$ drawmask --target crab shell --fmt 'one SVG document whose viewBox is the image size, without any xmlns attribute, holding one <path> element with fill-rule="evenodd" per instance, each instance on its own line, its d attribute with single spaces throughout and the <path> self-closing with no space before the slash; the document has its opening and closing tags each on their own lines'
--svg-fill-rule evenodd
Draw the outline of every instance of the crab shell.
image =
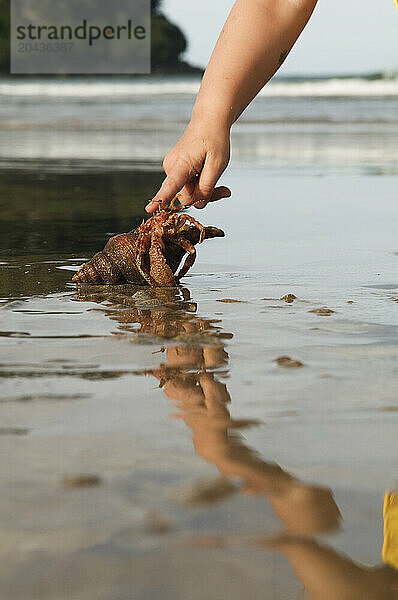
<svg viewBox="0 0 398 600">
<path fill-rule="evenodd" d="M 109 239 L 103 251 L 99 252 L 89 261 L 82 265 L 72 280 L 79 283 L 105 284 L 134 283 L 141 285 L 147 285 L 148 283 L 141 273 L 137 265 L 137 261 L 142 242 L 142 226 L 135 230 L 124 234 L 119 234 Z M 162 253 L 170 270 L 161 269 L 155 260 L 151 260 L 150 250 L 143 255 L 143 266 L 151 276 L 158 286 L 175 286 L 177 282 L 174 276 L 186 252 L 183 248 L 172 243 L 171 239 L 164 239 Z M 200 232 L 197 227 L 185 226 L 178 234 L 195 246 L 199 242 Z M 209 226 L 204 228 L 204 239 L 208 239 L 225 236 L 225 232 L 215 227 Z"/>
</svg>

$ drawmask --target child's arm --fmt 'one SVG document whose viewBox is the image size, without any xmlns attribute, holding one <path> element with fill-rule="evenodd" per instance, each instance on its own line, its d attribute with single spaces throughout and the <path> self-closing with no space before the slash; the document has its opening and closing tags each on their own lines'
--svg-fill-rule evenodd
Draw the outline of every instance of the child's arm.
<svg viewBox="0 0 398 600">
<path fill-rule="evenodd" d="M 259 91 L 283 63 L 314 10 L 317 0 L 237 0 L 224 26 L 204 75 L 189 126 L 177 144 L 167 155 L 164 161 L 164 168 L 167 176 L 158 192 L 147 207 L 147 212 L 153 212 L 158 206 L 158 202 L 168 203 L 182 189 L 181 200 L 183 204 L 195 204 L 202 208 L 207 202 L 231 195 L 227 187 L 214 188 L 229 160 L 229 139 L 231 126 Z"/>
</svg>

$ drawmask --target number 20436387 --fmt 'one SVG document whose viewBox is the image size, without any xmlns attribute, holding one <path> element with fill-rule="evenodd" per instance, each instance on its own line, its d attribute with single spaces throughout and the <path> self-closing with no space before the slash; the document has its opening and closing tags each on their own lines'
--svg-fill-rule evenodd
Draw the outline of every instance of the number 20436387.
<svg viewBox="0 0 398 600">
<path fill-rule="evenodd" d="M 18 52 L 23 52 L 27 53 L 36 52 L 44 53 L 61 52 L 70 52 L 72 49 L 74 44 L 65 42 L 66 43 L 39 43 L 23 42 L 19 42 L 18 45 Z"/>
</svg>

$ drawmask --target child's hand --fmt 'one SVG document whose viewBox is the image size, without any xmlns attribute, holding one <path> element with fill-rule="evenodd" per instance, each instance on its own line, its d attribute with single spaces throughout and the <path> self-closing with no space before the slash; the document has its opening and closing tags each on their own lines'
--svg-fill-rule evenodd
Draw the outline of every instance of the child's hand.
<svg viewBox="0 0 398 600">
<path fill-rule="evenodd" d="M 164 169 L 167 176 L 158 192 L 145 209 L 150 213 L 158 209 L 159 205 L 165 206 L 179 193 L 182 205 L 192 205 L 202 209 L 208 202 L 231 196 L 231 191 L 224 186 L 214 187 L 229 162 L 230 142 L 230 128 L 251 101 L 282 64 L 314 10 L 317 0 L 236 0 L 222 31 L 203 78 L 193 112 L 193 117 L 185 133 L 176 145 L 167 155 L 164 161 Z"/>
<path fill-rule="evenodd" d="M 193 205 L 197 208 L 204 208 L 208 202 L 231 196 L 231 191 L 225 186 L 215 187 L 218 180 L 228 165 L 230 153 L 230 135 L 228 127 L 222 127 L 217 124 L 204 122 L 199 120 L 199 122 L 192 121 L 179 141 L 164 159 L 163 166 L 167 176 L 158 192 L 146 207 L 146 212 L 153 213 L 160 205 L 165 206 L 179 193 L 179 201 L 186 206 Z"/>
</svg>

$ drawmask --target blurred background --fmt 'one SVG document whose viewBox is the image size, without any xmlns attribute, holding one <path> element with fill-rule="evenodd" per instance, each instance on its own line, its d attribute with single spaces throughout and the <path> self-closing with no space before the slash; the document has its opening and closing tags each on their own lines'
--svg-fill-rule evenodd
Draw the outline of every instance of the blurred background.
<svg viewBox="0 0 398 600">
<path fill-rule="evenodd" d="M 46 167 L 60 163 L 64 166 L 83 161 L 93 167 L 104 161 L 119 169 L 136 164 L 159 168 L 163 157 L 180 136 L 189 119 L 201 76 L 223 23 L 232 5 L 233 1 L 186 3 L 180 0 L 152 0 L 152 74 L 148 76 L 46 77 L 9 76 L 9 1 L 0 0 L 0 62 L 2 74 L 0 81 L 0 164 L 6 167 L 25 167 L 33 161 L 46 161 Z M 315 169 L 329 172 L 348 171 L 395 173 L 398 155 L 396 136 L 398 132 L 397 107 L 398 88 L 396 43 L 398 26 L 398 12 L 393 0 L 386 0 L 376 6 L 370 1 L 354 0 L 348 4 L 339 0 L 332 4 L 320 1 L 311 21 L 283 67 L 238 121 L 233 133 L 233 163 L 265 168 L 271 173 L 287 167 L 296 173 Z"/>
</svg>

